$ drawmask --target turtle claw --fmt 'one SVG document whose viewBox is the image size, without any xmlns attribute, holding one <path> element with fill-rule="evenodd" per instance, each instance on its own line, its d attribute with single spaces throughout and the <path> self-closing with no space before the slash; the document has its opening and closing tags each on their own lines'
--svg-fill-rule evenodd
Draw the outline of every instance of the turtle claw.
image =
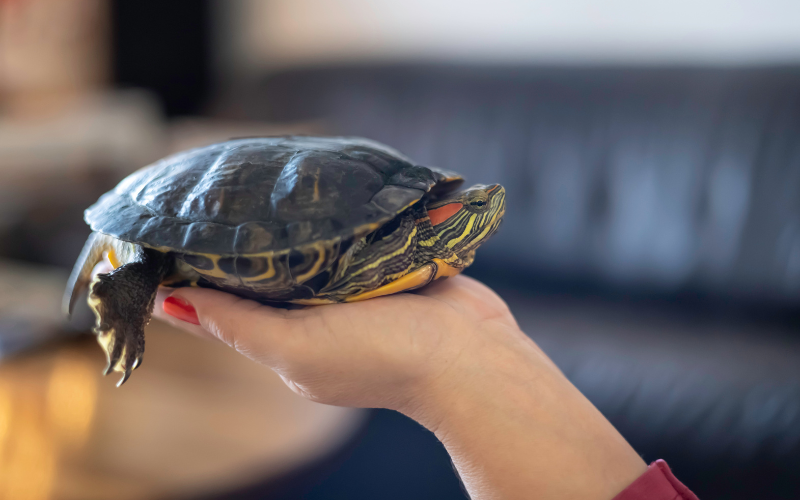
<svg viewBox="0 0 800 500">
<path fill-rule="evenodd" d="M 107 275 L 98 275 L 92 287 L 89 302 L 97 317 L 97 323 L 94 329 L 98 342 L 106 354 L 107 364 L 104 370 L 104 375 L 108 375 L 115 371 L 124 374 L 117 386 L 121 385 L 130 377 L 131 371 L 140 365 L 144 348 L 144 320 L 132 321 L 128 317 L 140 318 L 142 314 L 131 314 L 118 304 L 109 293 L 110 285 Z M 121 308 L 123 313 L 118 313 Z"/>
<path fill-rule="evenodd" d="M 136 332 L 134 328 L 126 325 L 120 329 L 111 329 L 104 331 L 95 330 L 98 336 L 98 342 L 106 353 L 107 363 L 103 374 L 108 375 L 115 371 L 124 374 L 116 386 L 121 386 L 130 376 L 134 369 L 141 365 L 143 350 L 143 332 Z"/>
<path fill-rule="evenodd" d="M 130 376 L 132 369 L 130 368 L 126 368 L 124 373 L 121 379 L 117 382 L 116 387 L 120 387 L 122 385 L 127 381 Z"/>
<path fill-rule="evenodd" d="M 101 342 L 106 352 L 107 358 L 107 364 L 104 371 L 104 375 L 106 376 L 113 372 L 117 366 L 125 348 L 124 339 L 116 335 L 116 330 L 112 330 L 109 332 L 103 334 L 107 335 L 113 335 L 114 337 L 109 345 L 103 342 Z M 99 338 L 102 334 L 98 334 L 98 340 L 101 340 Z"/>
<path fill-rule="evenodd" d="M 127 381 L 133 370 L 140 365 L 141 361 L 142 352 L 133 345 L 126 345 L 124 364 L 120 366 L 124 368 L 123 377 L 117 382 L 117 387 L 119 387 Z"/>
<path fill-rule="evenodd" d="M 110 374 L 114 371 L 114 365 L 113 365 L 109 362 L 106 366 L 103 372 L 104 377 L 105 376 L 107 376 Z"/>
</svg>

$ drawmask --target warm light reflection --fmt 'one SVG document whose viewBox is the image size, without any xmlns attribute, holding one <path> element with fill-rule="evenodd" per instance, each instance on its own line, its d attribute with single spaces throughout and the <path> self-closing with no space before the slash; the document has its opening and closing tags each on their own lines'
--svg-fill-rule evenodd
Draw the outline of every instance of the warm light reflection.
<svg viewBox="0 0 800 500">
<path fill-rule="evenodd" d="M 19 500 L 47 500 L 50 496 L 56 470 L 57 451 L 53 442 L 48 435 L 46 427 L 43 422 L 40 402 L 36 396 L 23 391 L 16 391 L 12 406 L 14 431 L 9 434 L 3 457 L 3 465 L 0 477 L 0 498 Z"/>
<path fill-rule="evenodd" d="M 96 374 L 89 361 L 74 350 L 66 349 L 57 353 L 52 365 L 42 364 L 33 369 L 24 363 L 5 365 L 0 373 L 0 500 L 47 500 L 52 498 L 59 461 L 86 444 L 94 417 L 97 394 Z"/>
<path fill-rule="evenodd" d="M 46 399 L 48 420 L 55 439 L 64 445 L 74 449 L 86 443 L 95 411 L 97 395 L 97 375 L 84 358 L 69 351 L 60 352 L 55 362 L 49 378 Z"/>
<path fill-rule="evenodd" d="M 4 384 L 0 384 L 0 480 L 2 480 L 5 461 L 4 456 L 6 446 L 5 445 L 9 437 L 12 412 L 12 394 L 10 389 Z"/>
</svg>

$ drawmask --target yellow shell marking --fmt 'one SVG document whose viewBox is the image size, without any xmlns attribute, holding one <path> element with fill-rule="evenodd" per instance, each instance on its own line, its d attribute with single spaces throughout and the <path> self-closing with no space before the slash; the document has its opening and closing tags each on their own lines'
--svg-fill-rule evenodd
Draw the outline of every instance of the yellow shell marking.
<svg viewBox="0 0 800 500">
<path fill-rule="evenodd" d="M 219 267 L 219 261 L 222 257 L 221 255 L 207 254 L 196 254 L 205 257 L 209 259 L 213 262 L 214 268 L 210 270 L 206 270 L 198 268 L 191 266 L 195 271 L 201 275 L 213 277 L 218 278 L 228 278 L 229 274 L 222 271 Z"/>
<path fill-rule="evenodd" d="M 316 247 L 318 254 L 317 259 L 315 263 L 309 271 L 301 275 L 297 276 L 296 281 L 298 283 L 302 283 L 316 275 L 320 270 L 325 260 L 326 254 L 326 250 L 322 247 Z"/>
<path fill-rule="evenodd" d="M 241 278 L 243 282 L 255 282 L 264 280 L 272 278 L 276 275 L 276 271 L 274 265 L 273 259 L 270 255 L 270 257 L 266 257 L 268 265 L 268 268 L 266 272 L 254 277 Z"/>
</svg>

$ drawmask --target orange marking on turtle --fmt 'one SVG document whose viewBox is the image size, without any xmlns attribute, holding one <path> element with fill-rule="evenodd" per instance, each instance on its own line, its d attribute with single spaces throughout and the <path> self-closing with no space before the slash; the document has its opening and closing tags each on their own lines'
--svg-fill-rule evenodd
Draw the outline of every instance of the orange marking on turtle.
<svg viewBox="0 0 800 500">
<path fill-rule="evenodd" d="M 120 268 L 122 264 L 119 260 L 114 249 L 113 248 L 109 248 L 105 255 L 106 258 L 111 265 L 115 269 Z"/>
<path fill-rule="evenodd" d="M 445 221 L 457 213 L 464 206 L 460 203 L 451 203 L 428 211 L 428 215 L 433 226 L 435 226 Z"/>
</svg>

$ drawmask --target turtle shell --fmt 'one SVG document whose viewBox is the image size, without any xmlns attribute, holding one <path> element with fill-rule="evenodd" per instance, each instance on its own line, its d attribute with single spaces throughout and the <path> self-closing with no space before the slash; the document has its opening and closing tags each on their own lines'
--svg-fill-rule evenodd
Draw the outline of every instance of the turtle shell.
<svg viewBox="0 0 800 500">
<path fill-rule="evenodd" d="M 337 240 L 367 233 L 381 226 L 431 191 L 450 191 L 463 182 L 457 174 L 417 165 L 395 150 L 376 142 L 359 138 L 291 136 L 237 139 L 180 153 L 161 160 L 132 174 L 85 212 L 85 219 L 93 230 L 127 241 L 166 251 L 227 255 L 253 254 L 278 252 L 322 241 Z"/>
</svg>

